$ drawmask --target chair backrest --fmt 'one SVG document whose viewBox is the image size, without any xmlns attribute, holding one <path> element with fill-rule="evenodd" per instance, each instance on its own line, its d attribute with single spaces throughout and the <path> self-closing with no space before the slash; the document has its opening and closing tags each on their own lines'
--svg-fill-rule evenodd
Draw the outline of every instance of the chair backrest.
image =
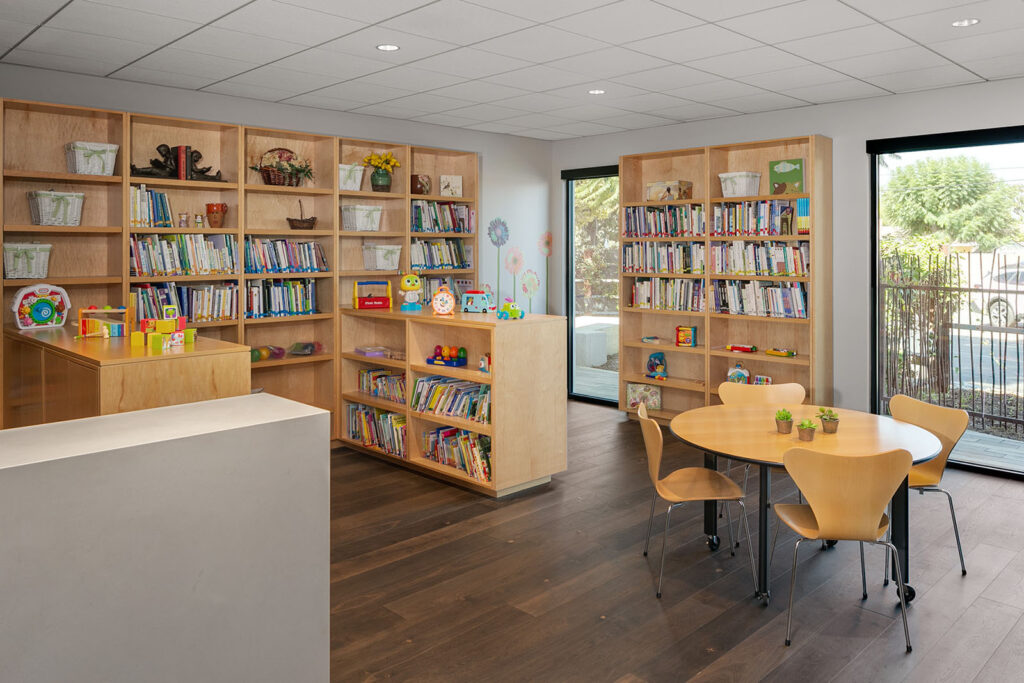
<svg viewBox="0 0 1024 683">
<path fill-rule="evenodd" d="M 659 478 L 663 449 L 663 439 L 660 426 L 656 421 L 648 416 L 645 404 L 641 403 L 638 407 L 638 416 L 646 449 L 649 473 L 652 484 L 656 486 Z"/>
<path fill-rule="evenodd" d="M 890 413 L 895 419 L 912 424 L 927 430 L 936 436 L 942 444 L 942 450 L 937 457 L 916 467 L 915 472 L 919 471 L 933 475 L 936 483 L 941 479 L 949 455 L 967 428 L 969 417 L 966 411 L 958 409 L 931 404 L 900 394 L 891 398 L 889 404 Z"/>
<path fill-rule="evenodd" d="M 823 453 L 803 448 L 791 448 L 783 456 L 784 465 L 812 509 L 820 531 L 820 538 L 839 540 L 877 541 L 879 523 L 892 496 L 909 472 L 912 462 L 912 454 L 902 449 L 867 455 L 843 455 Z"/>
<path fill-rule="evenodd" d="M 780 405 L 794 405 L 802 403 L 807 395 L 803 386 L 797 383 L 789 383 L 773 385 L 755 385 L 724 382 L 718 386 L 718 394 L 723 404 L 730 405 L 753 404 Z"/>
</svg>

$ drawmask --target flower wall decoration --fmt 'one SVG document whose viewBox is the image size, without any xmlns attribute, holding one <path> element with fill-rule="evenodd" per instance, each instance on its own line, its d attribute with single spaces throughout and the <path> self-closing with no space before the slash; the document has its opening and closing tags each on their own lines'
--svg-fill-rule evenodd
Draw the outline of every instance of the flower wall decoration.
<svg viewBox="0 0 1024 683">
<path fill-rule="evenodd" d="M 538 241 L 538 249 L 545 258 L 551 257 L 553 238 L 551 231 L 546 231 L 540 238 Z"/>
<path fill-rule="evenodd" d="M 497 292 L 494 301 L 499 301 L 500 293 L 500 272 L 501 260 L 500 251 L 502 246 L 508 241 L 509 235 L 509 229 L 505 221 L 501 217 L 497 217 L 491 220 L 487 229 L 488 237 L 493 245 L 497 248 L 497 256 L 496 275 L 497 281 L 496 286 Z"/>
<path fill-rule="evenodd" d="M 516 278 L 523 267 L 523 253 L 519 247 L 514 246 L 510 248 L 505 260 L 505 268 L 513 277 L 512 291 L 514 300 L 516 296 Z"/>
<path fill-rule="evenodd" d="M 523 293 L 527 296 L 529 304 L 529 312 L 532 313 L 532 300 L 538 291 L 541 283 L 539 275 L 533 269 L 527 269 L 523 274 L 521 284 Z"/>
</svg>

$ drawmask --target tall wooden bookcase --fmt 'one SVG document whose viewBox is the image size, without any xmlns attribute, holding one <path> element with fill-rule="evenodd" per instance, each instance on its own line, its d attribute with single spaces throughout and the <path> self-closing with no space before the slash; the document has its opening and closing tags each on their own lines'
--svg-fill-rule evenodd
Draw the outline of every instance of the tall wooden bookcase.
<svg viewBox="0 0 1024 683">
<path fill-rule="evenodd" d="M 698 245 L 704 247 L 705 267 L 698 269 L 678 268 L 673 272 L 632 272 L 620 266 L 620 359 L 619 409 L 635 415 L 627 402 L 627 385 L 631 383 L 661 387 L 663 409 L 650 412 L 663 423 L 682 411 L 719 402 L 717 388 L 738 361 L 753 375 L 768 375 L 774 383 L 798 382 L 807 388 L 810 402 L 827 405 L 832 403 L 832 151 L 829 137 L 812 136 L 693 148 L 624 156 L 620 158 L 620 265 L 624 247 L 631 245 Z M 712 289 L 720 280 L 741 284 L 753 281 L 766 283 L 800 283 L 806 291 L 806 318 L 765 317 L 714 311 Z M 808 200 L 808 233 L 798 235 L 794 216 L 793 235 L 711 235 L 716 207 L 776 200 L 790 200 L 795 207 L 797 199 Z M 810 255 L 809 276 L 711 272 L 710 248 L 737 242 L 761 245 L 767 242 L 792 246 L 806 241 Z M 700 283 L 704 289 L 692 311 L 631 307 L 634 285 L 652 278 Z M 627 211 L 659 212 L 667 210 L 684 212 L 704 211 L 703 230 L 688 234 L 668 236 L 626 236 Z M 771 195 L 768 165 L 772 161 L 804 159 L 804 193 Z M 760 185 L 755 195 L 724 198 L 719 173 L 760 172 Z M 645 201 L 648 182 L 686 180 L 693 183 L 692 199 L 668 201 Z M 659 351 L 665 353 L 668 379 L 660 380 L 645 376 L 649 354 Z M 697 347 L 675 346 L 676 326 L 696 326 Z M 798 352 L 794 358 L 765 355 L 768 348 L 784 348 Z M 756 353 L 737 353 L 725 349 L 728 344 L 756 345 Z M 642 342 L 643 337 L 659 337 L 656 343 Z"/>
<path fill-rule="evenodd" d="M 46 279 L 4 279 L 3 323 L 14 323 L 10 303 L 18 288 L 42 282 L 67 288 L 73 308 L 126 304 L 133 286 L 164 281 L 182 284 L 237 283 L 239 316 L 232 320 L 192 323 L 202 335 L 257 346 L 269 344 L 286 347 L 297 341 L 320 341 L 323 353 L 253 362 L 251 386 L 332 411 L 332 437 L 339 438 L 341 307 L 351 306 L 352 284 L 361 279 L 390 279 L 396 296 L 399 272 L 363 269 L 363 244 L 394 244 L 403 247 L 399 270 L 408 271 L 411 240 L 431 236 L 410 232 L 411 201 L 422 199 L 460 203 L 478 209 L 479 161 L 476 153 L 247 126 L 3 99 L 0 136 L 2 147 L 2 236 L 4 242 L 39 241 L 53 245 Z M 128 245 L 132 234 L 229 234 L 237 240 L 238 261 L 230 274 L 180 276 L 131 276 Z M 247 236 L 319 242 L 328 258 L 329 271 L 286 274 L 246 273 L 243 248 Z M 317 313 L 280 317 L 246 318 L 245 283 L 270 278 L 307 278 L 315 279 Z M 223 227 L 141 228 L 130 225 L 130 186 L 144 184 L 149 189 L 166 192 L 174 213 L 204 214 L 206 203 L 224 203 L 229 207 Z M 223 182 L 132 177 L 128 165 L 149 166 L 159 144 L 190 146 L 203 154 L 202 165 L 221 171 Z M 48 190 L 86 192 L 81 227 L 32 226 L 25 191 Z M 339 190 L 338 163 L 360 163 L 368 153 L 391 151 L 403 164 L 395 171 L 391 193 L 371 192 L 368 170 L 359 191 Z M 268 186 L 252 168 L 264 152 L 275 147 L 287 148 L 312 161 L 315 177 L 297 187 Z M 120 145 L 113 176 L 68 174 L 63 144 L 73 141 L 107 142 Z M 435 188 L 441 173 L 463 176 L 463 197 L 422 196 L 410 193 L 412 173 L 430 175 Z M 349 202 L 383 207 L 380 232 L 354 232 L 343 226 L 341 207 Z M 477 224 L 471 234 L 436 236 L 463 240 L 473 248 L 471 269 L 418 271 L 424 276 L 457 277 L 477 282 Z M 313 230 L 291 230 L 286 219 L 300 215 L 299 201 L 306 216 L 318 217 Z"/>
</svg>

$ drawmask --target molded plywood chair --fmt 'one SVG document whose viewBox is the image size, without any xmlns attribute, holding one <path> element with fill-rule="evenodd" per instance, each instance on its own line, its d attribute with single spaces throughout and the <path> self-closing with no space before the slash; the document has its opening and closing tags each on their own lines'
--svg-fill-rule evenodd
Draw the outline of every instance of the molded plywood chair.
<svg viewBox="0 0 1024 683">
<path fill-rule="evenodd" d="M 967 428 L 969 417 L 965 410 L 933 405 L 901 394 L 891 397 L 889 404 L 890 413 L 895 419 L 915 425 L 928 431 L 938 438 L 942 446 L 940 454 L 934 459 L 912 467 L 908 476 L 908 483 L 910 488 L 918 491 L 922 495 L 926 492 L 937 492 L 945 494 L 948 500 L 963 576 L 966 570 L 954 507 L 951 494 L 938 486 L 941 481 L 949 455 Z M 886 554 L 885 582 L 888 583 L 889 562 Z"/>
<path fill-rule="evenodd" d="M 666 547 L 670 524 L 670 516 L 673 509 L 691 501 L 724 501 L 737 503 L 740 509 L 740 517 L 746 530 L 747 543 L 751 574 L 757 592 L 756 575 L 749 528 L 742 499 L 743 495 L 738 485 L 730 479 L 717 471 L 701 467 L 679 468 L 663 478 L 659 477 L 663 450 L 663 439 L 660 427 L 656 421 L 648 417 L 646 406 L 641 403 L 638 409 L 638 416 L 646 449 L 649 473 L 654 490 L 648 527 L 642 555 L 647 556 L 653 522 L 655 505 L 659 497 L 669 503 L 666 513 L 661 562 L 658 585 L 657 598 L 661 598 Z M 730 540 L 730 551 L 735 555 L 731 518 L 729 522 Z"/>
<path fill-rule="evenodd" d="M 783 459 L 787 471 L 802 492 L 809 504 L 776 504 L 776 516 L 800 536 L 794 547 L 787 625 L 786 646 L 791 644 L 792 612 L 797 570 L 798 549 L 802 541 L 814 539 L 852 540 L 860 542 L 860 551 L 863 597 L 867 598 L 863 543 L 882 545 L 897 554 L 895 546 L 884 537 L 889 527 L 889 519 L 885 512 L 888 503 L 910 470 L 913 458 L 908 451 L 900 449 L 876 454 L 851 456 L 825 453 L 794 447 L 786 452 Z M 899 560 L 895 564 L 905 633 L 907 653 L 912 651 L 904 599 L 905 591 Z"/>
</svg>

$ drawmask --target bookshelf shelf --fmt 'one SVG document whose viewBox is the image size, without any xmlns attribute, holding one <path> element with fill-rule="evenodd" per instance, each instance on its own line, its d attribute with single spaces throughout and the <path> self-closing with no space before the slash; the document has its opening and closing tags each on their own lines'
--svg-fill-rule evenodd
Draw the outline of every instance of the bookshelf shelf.
<svg viewBox="0 0 1024 683">
<path fill-rule="evenodd" d="M 390 192 L 361 191 L 345 190 L 340 190 L 338 193 L 340 197 L 373 199 L 386 200 L 403 200 L 408 197 L 404 193 Z M 364 174 L 364 178 L 370 172 L 368 171 Z"/>
<path fill-rule="evenodd" d="M 122 228 L 113 226 L 48 226 L 26 225 L 4 225 L 4 233 L 21 234 L 58 235 L 83 235 L 122 234 Z"/>
<path fill-rule="evenodd" d="M 299 239 L 314 237 L 329 237 L 334 235 L 334 231 L 325 229 L 301 230 L 282 229 L 278 230 L 246 229 L 244 233 L 245 237 L 292 237 Z"/>
<path fill-rule="evenodd" d="M 276 367 L 314 363 L 321 363 L 328 362 L 333 360 L 333 355 L 329 353 L 306 356 L 290 356 L 280 359 L 271 359 L 258 361 L 251 363 L 251 369 L 257 369 L 272 368 Z"/>
<path fill-rule="evenodd" d="M 327 278 L 331 277 L 335 274 L 329 270 L 325 272 L 298 272 L 276 273 L 244 273 L 244 279 L 249 280 L 284 279 L 288 280 L 312 278 Z"/>
<path fill-rule="evenodd" d="M 260 318 L 248 318 L 244 319 L 244 324 L 248 326 L 251 325 L 258 325 L 277 324 L 293 322 L 305 322 L 319 320 L 325 320 L 333 318 L 333 315 L 329 313 L 317 313 L 313 314 L 284 316 L 276 316 Z"/>
<path fill-rule="evenodd" d="M 47 182 L 63 182 L 79 184 L 85 183 L 104 184 L 119 184 L 123 181 L 120 175 L 105 176 L 101 175 L 75 174 L 76 173 L 18 170 L 4 170 L 4 179 Z"/>
<path fill-rule="evenodd" d="M 245 191 L 251 193 L 283 194 L 290 195 L 303 195 L 307 196 L 324 195 L 333 195 L 333 190 L 329 188 L 306 187 L 300 186 L 284 186 L 262 185 L 253 184 L 244 186 Z"/>
<path fill-rule="evenodd" d="M 177 282 L 205 282 L 232 281 L 240 279 L 237 274 L 211 274 L 207 275 L 185 275 L 153 276 L 131 276 L 128 281 L 133 284 L 138 283 Z"/>
<path fill-rule="evenodd" d="M 221 320 L 197 322 L 193 322 L 188 324 L 189 327 L 194 327 L 198 329 L 207 328 L 220 328 L 237 326 L 239 321 L 236 319 L 229 319 L 227 320 Z"/>
<path fill-rule="evenodd" d="M 404 361 L 399 361 L 386 358 L 365 356 L 352 352 L 342 352 L 341 357 L 345 359 L 371 365 L 379 365 L 392 368 L 405 369 L 408 364 Z"/>
<path fill-rule="evenodd" d="M 350 403 L 356 403 L 379 408 L 393 412 L 403 414 L 408 410 L 406 405 L 378 397 L 367 393 L 356 391 L 342 392 L 342 399 Z"/>
<path fill-rule="evenodd" d="M 239 189 L 237 183 L 229 182 L 185 180 L 161 178 L 149 178 L 138 176 L 132 176 L 130 179 L 130 184 L 135 185 L 145 185 L 150 189 L 173 189 L 196 190 L 215 190 L 222 191 Z"/>
<path fill-rule="evenodd" d="M 387 232 L 381 231 L 361 231 L 343 230 L 339 232 L 339 238 L 401 238 L 406 236 L 409 232 L 401 232 L 391 231 Z"/>
<path fill-rule="evenodd" d="M 342 270 L 338 272 L 338 275 L 342 277 L 378 277 L 386 279 L 399 275 L 401 271 L 377 270 L 364 270 Z M 396 294 L 393 288 L 393 296 Z"/>
<path fill-rule="evenodd" d="M 407 234 L 414 238 L 434 239 L 439 238 L 471 239 L 475 239 L 476 235 L 475 234 L 451 232 L 437 232 L 411 231 Z"/>
<path fill-rule="evenodd" d="M 428 365 L 424 363 L 410 363 L 410 370 L 425 375 L 439 375 L 456 379 L 465 380 L 486 384 L 490 384 L 492 379 L 490 374 L 481 372 L 476 370 L 468 370 L 460 368 L 434 365 Z"/>
<path fill-rule="evenodd" d="M 410 199 L 426 201 L 446 202 L 451 203 L 471 204 L 476 202 L 475 197 L 455 197 L 436 195 L 409 195 Z"/>
<path fill-rule="evenodd" d="M 72 286 L 95 285 L 107 285 L 120 284 L 122 280 L 119 276 L 73 276 L 69 277 L 53 276 L 48 276 L 47 278 L 37 279 L 3 279 L 4 287 L 21 287 L 43 283 L 66 287 Z"/>
<path fill-rule="evenodd" d="M 439 425 L 446 425 L 489 436 L 492 433 L 490 424 L 485 424 L 458 417 L 438 415 L 422 412 L 410 410 L 409 416 Z"/>
<path fill-rule="evenodd" d="M 620 310 L 630 321 L 620 334 L 620 369 L 619 408 L 632 415 L 628 400 L 630 383 L 662 387 L 662 408 L 652 413 L 663 422 L 685 410 L 718 401 L 716 388 L 736 362 L 751 362 L 754 372 L 770 375 L 775 382 L 799 382 L 808 389 L 809 401 L 828 404 L 832 399 L 831 250 L 831 140 L 821 136 L 810 136 L 621 156 L 620 160 L 620 244 L 685 242 L 703 245 L 706 260 L 732 243 L 784 242 L 787 249 L 805 249 L 810 261 L 810 275 L 761 275 L 708 272 L 702 274 L 620 273 Z M 661 278 L 664 298 L 674 291 L 665 284 L 684 279 L 703 280 L 703 288 L 695 291 L 706 311 L 653 310 L 630 305 L 639 278 Z M 771 194 L 769 166 L 774 161 L 803 158 L 802 194 Z M 682 179 L 693 183 L 693 199 L 673 202 L 644 201 L 648 183 Z M 719 173 L 755 171 L 762 175 L 756 194 L 723 198 Z M 672 341 L 676 325 L 697 326 L 698 347 L 675 347 L 671 341 L 644 345 L 638 337 L 649 335 Z M 787 358 L 725 351 L 730 342 L 797 350 L 799 356 Z M 676 237 L 626 235 L 638 229 L 656 232 L 667 220 L 674 220 L 703 235 Z M 670 379 L 664 382 L 644 377 L 649 353 L 665 351 Z M 807 318 L 787 318 L 725 312 L 731 302 L 735 311 L 762 311 L 757 302 L 771 310 L 806 310 Z M 631 207 L 652 209 L 676 205 L 702 207 L 703 211 L 669 213 L 639 212 Z M 725 231 L 767 230 L 786 234 L 710 234 Z M 734 210 L 723 205 L 758 203 Z M 703 229 L 691 221 L 702 215 Z M 735 258 L 744 259 L 729 252 L 729 268 Z M 707 261 L 705 268 L 724 267 Z"/>
<path fill-rule="evenodd" d="M 130 234 L 176 234 L 199 235 L 236 235 L 238 231 L 229 229 L 185 228 L 147 227 L 132 227 L 128 229 Z"/>
</svg>

